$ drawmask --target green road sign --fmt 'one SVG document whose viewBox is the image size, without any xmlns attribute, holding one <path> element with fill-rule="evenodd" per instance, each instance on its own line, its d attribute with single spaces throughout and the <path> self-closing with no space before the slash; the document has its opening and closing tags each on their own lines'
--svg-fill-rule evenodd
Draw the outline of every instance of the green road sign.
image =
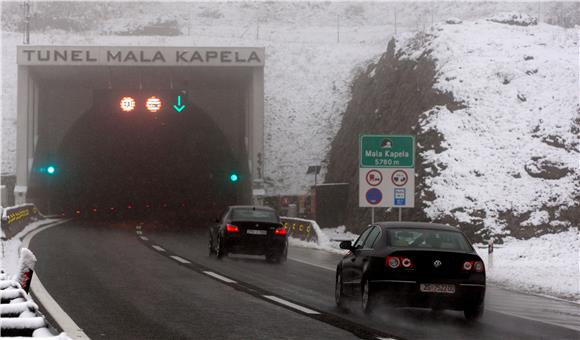
<svg viewBox="0 0 580 340">
<path fill-rule="evenodd" d="M 415 137 L 411 135 L 361 135 L 359 143 L 360 145 L 360 168 L 414 168 L 415 141 Z"/>
</svg>

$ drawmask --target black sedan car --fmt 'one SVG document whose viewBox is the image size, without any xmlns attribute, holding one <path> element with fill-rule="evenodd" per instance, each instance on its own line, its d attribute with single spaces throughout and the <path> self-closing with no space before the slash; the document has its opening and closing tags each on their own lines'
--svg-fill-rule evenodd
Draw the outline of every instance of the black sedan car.
<svg viewBox="0 0 580 340">
<path fill-rule="evenodd" d="M 462 310 L 467 320 L 478 319 L 483 314 L 486 280 L 484 264 L 465 235 L 457 228 L 440 224 L 405 222 L 381 222 L 366 228 L 353 245 L 350 241 L 343 241 L 339 247 L 350 250 L 337 266 L 336 276 L 335 299 L 337 306 L 344 307 L 345 298 L 360 298 L 363 311 L 368 314 L 376 305 L 383 303 L 390 306 Z"/>
<path fill-rule="evenodd" d="M 276 213 L 272 208 L 257 206 L 231 206 L 216 220 L 216 224 L 210 227 L 209 236 L 209 251 L 210 255 L 216 254 L 217 258 L 221 258 L 229 253 L 233 253 L 253 255 L 265 255 L 267 260 L 273 262 L 280 262 L 286 260 L 288 247 L 287 232 Z"/>
</svg>

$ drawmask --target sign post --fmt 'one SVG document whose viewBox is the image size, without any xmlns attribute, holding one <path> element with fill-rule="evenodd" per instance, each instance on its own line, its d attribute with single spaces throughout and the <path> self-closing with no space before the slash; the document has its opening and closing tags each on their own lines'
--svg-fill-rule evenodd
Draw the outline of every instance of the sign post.
<svg viewBox="0 0 580 340">
<path fill-rule="evenodd" d="M 415 137 L 411 135 L 361 135 L 359 142 L 359 207 L 371 207 L 371 221 L 374 225 L 374 207 L 392 207 L 399 208 L 399 221 L 402 221 L 402 208 L 414 208 L 415 194 Z"/>
</svg>

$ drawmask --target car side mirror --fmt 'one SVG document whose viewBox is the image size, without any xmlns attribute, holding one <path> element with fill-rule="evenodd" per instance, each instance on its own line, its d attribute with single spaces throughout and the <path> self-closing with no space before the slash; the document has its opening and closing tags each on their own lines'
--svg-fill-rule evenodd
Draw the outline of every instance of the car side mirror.
<svg viewBox="0 0 580 340">
<path fill-rule="evenodd" d="M 348 240 L 340 242 L 339 247 L 339 248 L 347 250 L 352 250 L 353 248 L 351 241 Z"/>
</svg>

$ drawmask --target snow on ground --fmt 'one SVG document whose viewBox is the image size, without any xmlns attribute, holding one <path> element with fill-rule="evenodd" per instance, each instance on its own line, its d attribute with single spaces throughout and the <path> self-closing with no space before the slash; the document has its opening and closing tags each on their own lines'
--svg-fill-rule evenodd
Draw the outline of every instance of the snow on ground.
<svg viewBox="0 0 580 340">
<path fill-rule="evenodd" d="M 491 264 L 487 252 L 487 246 L 479 245 L 474 245 L 477 251 L 486 264 L 487 282 L 493 284 L 519 291 L 545 295 L 580 302 L 580 234 L 578 228 L 573 228 L 569 231 L 556 234 L 545 235 L 527 240 L 506 239 L 504 244 L 495 247 Z M 290 245 L 318 249 L 338 254 L 344 254 L 348 251 L 343 250 L 338 247 L 339 242 L 334 240 L 355 240 L 360 236 L 349 232 L 343 226 L 336 228 L 325 228 L 321 230 L 324 235 L 323 241 L 319 243 L 290 239 Z"/>
<path fill-rule="evenodd" d="M 6 240 L 0 240 L 0 269 L 2 269 L 10 276 L 16 275 L 18 270 L 19 252 L 22 243 L 21 238 L 25 235 L 43 225 L 57 221 L 59 219 L 44 219 L 32 223 L 28 225 L 19 233 L 10 239 Z"/>
<path fill-rule="evenodd" d="M 545 235 L 527 240 L 507 239 L 503 245 L 495 247 L 491 266 L 486 249 L 477 249 L 486 264 L 488 281 L 508 288 L 569 299 L 580 303 L 580 234 L 578 228 L 573 228 L 569 231 L 556 234 Z"/>
<path fill-rule="evenodd" d="M 318 242 L 310 242 L 294 238 L 289 238 L 290 245 L 306 248 L 324 250 L 329 252 L 344 255 L 347 251 L 339 248 L 340 241 L 349 240 L 354 241 L 359 236 L 347 231 L 346 230 L 345 226 L 340 226 L 336 228 L 326 228 L 320 229 L 316 223 L 317 228 L 313 228 L 316 230 L 318 238 Z M 315 223 L 313 225 L 317 222 L 308 220 Z"/>
<path fill-rule="evenodd" d="M 573 121 L 578 118 L 579 106 L 578 30 L 542 24 L 523 27 L 481 20 L 451 25 L 437 24 L 422 48 L 414 49 L 418 40 L 408 34 L 397 43 L 409 58 L 415 58 L 427 50 L 432 50 L 432 56 L 436 61 L 438 76 L 435 86 L 439 91 L 452 93 L 456 100 L 466 106 L 451 113 L 446 107 L 437 107 L 424 113 L 421 129 L 425 131 L 433 129 L 443 134 L 445 151 L 438 153 L 427 148 L 421 151 L 427 165 L 441 169 L 440 174 L 426 179 L 426 184 L 435 194 L 435 201 L 427 203 L 426 214 L 432 219 L 452 215 L 458 220 L 476 220 L 472 213 L 482 209 L 486 216 L 483 221 L 485 228 L 494 233 L 503 234 L 499 213 L 512 210 L 515 214 L 538 212 L 534 219 L 543 216 L 542 207 L 571 207 L 580 193 L 580 180 L 578 132 L 572 128 Z M 531 176 L 538 164 L 535 157 L 569 169 L 569 173 L 560 179 L 545 179 Z M 556 139 L 560 147 L 553 146 Z"/>
</svg>

